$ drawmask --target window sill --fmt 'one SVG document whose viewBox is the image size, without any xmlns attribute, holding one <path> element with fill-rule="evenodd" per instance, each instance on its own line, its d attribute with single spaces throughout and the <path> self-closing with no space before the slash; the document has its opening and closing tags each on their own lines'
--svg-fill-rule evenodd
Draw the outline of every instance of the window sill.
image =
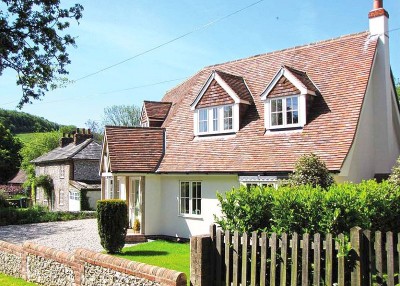
<svg viewBox="0 0 400 286">
<path fill-rule="evenodd" d="M 203 220 L 203 217 L 200 215 L 196 215 L 184 214 L 180 214 L 177 216 L 185 219 L 198 220 Z"/>
<path fill-rule="evenodd" d="M 266 130 L 265 133 L 266 134 L 282 133 L 289 132 L 302 132 L 303 128 L 302 126 L 297 126 L 295 127 L 289 127 L 271 128 Z"/>
</svg>

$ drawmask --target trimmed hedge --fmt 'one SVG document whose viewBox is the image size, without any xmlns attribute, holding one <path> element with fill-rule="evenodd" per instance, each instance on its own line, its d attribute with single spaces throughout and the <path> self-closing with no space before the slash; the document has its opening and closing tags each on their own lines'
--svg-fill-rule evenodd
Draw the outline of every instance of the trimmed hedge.
<svg viewBox="0 0 400 286">
<path fill-rule="evenodd" d="M 258 231 L 275 232 L 279 234 L 296 232 L 301 233 L 330 233 L 334 234 L 347 233 L 352 227 L 356 226 L 373 231 L 379 230 L 384 232 L 389 231 L 400 232 L 400 188 L 396 188 L 387 182 L 377 183 L 374 179 L 357 184 L 346 183 L 331 186 L 325 190 L 320 187 L 302 186 L 283 186 L 276 189 L 272 187 L 255 187 L 248 190 L 244 187 L 227 192 L 225 196 L 217 195 L 222 211 L 222 216 L 214 219 L 225 230 L 237 230 L 241 232 Z"/>
<path fill-rule="evenodd" d="M 101 200 L 97 201 L 97 213 L 98 227 L 99 235 L 101 240 L 101 244 L 105 250 L 109 253 L 119 253 L 122 249 L 125 243 L 125 239 L 127 231 L 128 225 L 128 210 L 125 200 L 113 199 L 111 200 Z"/>
<path fill-rule="evenodd" d="M 35 206 L 34 208 L 25 208 L 27 209 L 10 207 L 6 208 L 0 208 L 0 226 L 9 225 L 14 225 L 46 222 L 59 221 L 75 220 L 80 219 L 88 219 L 95 218 L 96 212 L 51 212 L 47 210 L 47 207 Z"/>
</svg>

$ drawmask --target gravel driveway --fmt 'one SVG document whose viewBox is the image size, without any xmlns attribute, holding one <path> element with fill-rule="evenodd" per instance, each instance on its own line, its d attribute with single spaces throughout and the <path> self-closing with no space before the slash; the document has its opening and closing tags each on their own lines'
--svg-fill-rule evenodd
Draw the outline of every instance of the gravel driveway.
<svg viewBox="0 0 400 286">
<path fill-rule="evenodd" d="M 77 248 L 84 248 L 98 252 L 103 251 L 97 229 L 97 219 L 87 219 L 83 220 L 76 220 L 60 222 L 55 222 L 32 224 L 20 225 L 0 226 L 0 240 L 16 244 L 21 244 L 26 241 L 31 241 L 45 246 L 70 252 Z"/>
</svg>

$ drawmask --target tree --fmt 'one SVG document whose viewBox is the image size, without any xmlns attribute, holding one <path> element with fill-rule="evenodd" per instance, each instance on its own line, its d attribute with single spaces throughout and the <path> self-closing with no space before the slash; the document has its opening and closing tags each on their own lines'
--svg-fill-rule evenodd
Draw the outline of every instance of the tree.
<svg viewBox="0 0 400 286">
<path fill-rule="evenodd" d="M 120 126 L 139 126 L 140 122 L 141 110 L 140 108 L 134 105 L 129 106 L 127 105 L 116 105 L 109 107 L 104 108 L 103 125 Z"/>
<path fill-rule="evenodd" d="M 399 103 L 400 101 L 400 81 L 399 79 L 396 85 L 397 96 Z"/>
<path fill-rule="evenodd" d="M 69 55 L 66 50 L 69 45 L 75 46 L 75 39 L 70 35 L 65 33 L 65 29 L 69 28 L 71 19 L 78 21 L 82 16 L 83 6 L 79 4 L 75 4 L 74 6 L 67 9 L 60 7 L 60 0 L 43 1 L 37 0 L 1 0 L 6 8 L 0 11 L 0 76 L 5 69 L 11 68 L 17 72 L 17 79 L 16 83 L 22 87 L 22 96 L 18 105 L 19 108 L 33 99 L 38 99 L 44 95 L 49 89 L 53 89 L 59 86 L 63 79 L 60 77 L 69 73 L 65 68 L 70 62 Z"/>
<path fill-rule="evenodd" d="M 326 188 L 333 184 L 334 182 L 333 178 L 326 166 L 324 162 L 315 154 L 311 153 L 312 154 L 306 154 L 301 156 L 296 163 L 294 173 L 290 175 L 290 180 L 291 184 L 296 185 L 310 185 L 314 187 L 319 186 Z"/>
<path fill-rule="evenodd" d="M 93 120 L 89 119 L 85 122 L 85 126 L 89 129 L 90 129 L 92 134 L 93 134 L 94 140 L 100 143 L 102 142 L 103 138 L 103 132 L 104 130 L 102 126 L 97 122 Z"/>
<path fill-rule="evenodd" d="M 21 163 L 21 157 L 19 153 L 20 149 L 22 148 L 22 144 L 18 138 L 14 137 L 8 129 L 6 129 L 0 122 L 0 183 L 6 183 L 17 171 Z"/>
</svg>

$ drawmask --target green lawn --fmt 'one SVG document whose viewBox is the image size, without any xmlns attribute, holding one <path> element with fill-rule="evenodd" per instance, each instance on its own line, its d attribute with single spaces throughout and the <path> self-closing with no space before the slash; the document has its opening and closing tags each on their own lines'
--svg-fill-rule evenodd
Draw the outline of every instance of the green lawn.
<svg viewBox="0 0 400 286">
<path fill-rule="evenodd" d="M 36 285 L 38 284 L 31 283 L 26 281 L 22 279 L 12 277 L 4 275 L 5 274 L 0 273 L 0 285 L 15 286 Z"/>
<path fill-rule="evenodd" d="M 189 282 L 190 275 L 190 243 L 180 243 L 158 240 L 155 241 L 124 248 L 121 254 L 116 255 L 116 256 L 135 261 L 144 263 L 155 266 L 163 267 L 185 273 Z"/>
</svg>

